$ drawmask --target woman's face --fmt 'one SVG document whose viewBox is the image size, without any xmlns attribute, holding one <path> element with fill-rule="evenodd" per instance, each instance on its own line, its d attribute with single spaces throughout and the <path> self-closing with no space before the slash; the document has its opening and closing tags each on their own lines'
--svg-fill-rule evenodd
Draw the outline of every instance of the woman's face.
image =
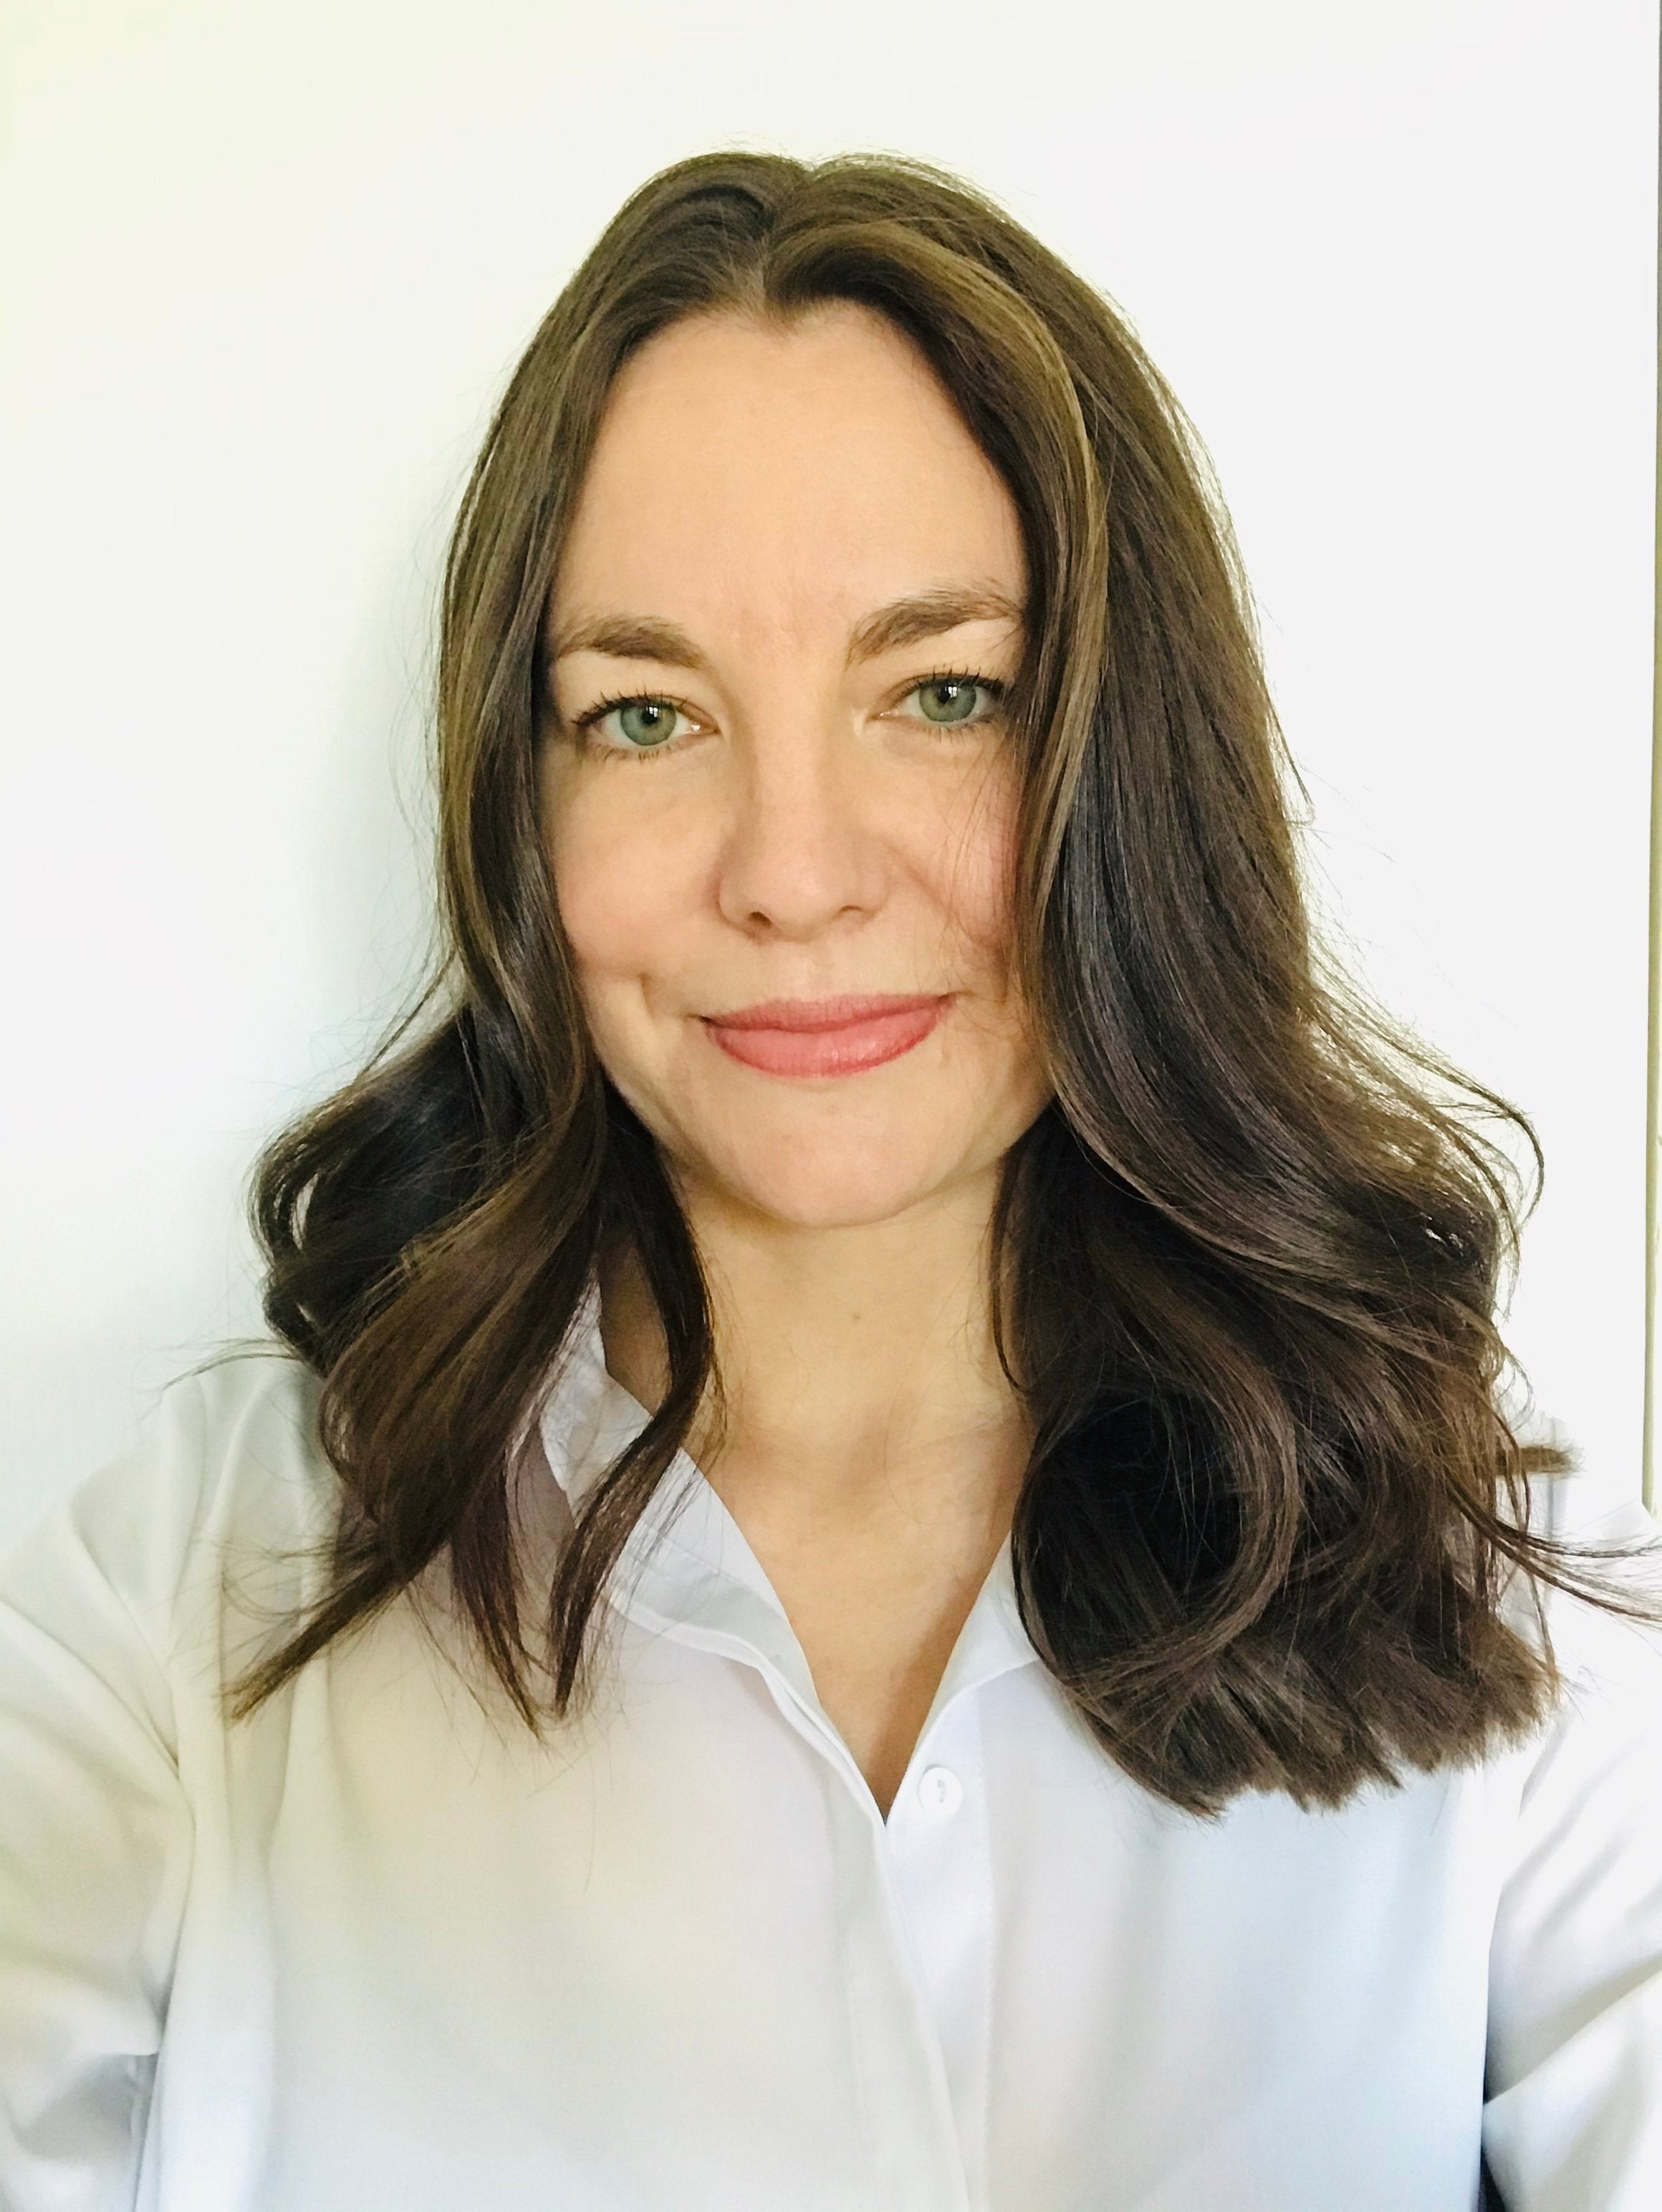
<svg viewBox="0 0 1662 2212">
<path fill-rule="evenodd" d="M 804 1226 L 885 1220 L 987 1174 L 1047 1099 L 1008 969 L 1016 775 L 996 693 L 1020 665 L 1026 568 L 1014 503 L 912 343 L 872 310 L 837 302 L 782 335 L 730 317 L 684 321 L 661 333 L 627 363 L 613 387 L 551 595 L 541 805 L 552 872 L 594 1042 L 611 1079 L 665 1151 L 681 1187 Z M 783 1023 L 839 1014 L 813 1003 L 853 996 L 925 1002 L 851 1027 L 724 1029 L 719 1018 L 784 1000 Z M 934 609 L 891 611 L 928 594 Z"/>
</svg>

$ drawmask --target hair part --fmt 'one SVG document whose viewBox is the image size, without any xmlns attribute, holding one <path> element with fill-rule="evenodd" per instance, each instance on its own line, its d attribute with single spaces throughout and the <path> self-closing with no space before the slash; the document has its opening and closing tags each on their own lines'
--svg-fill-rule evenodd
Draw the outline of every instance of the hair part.
<svg viewBox="0 0 1662 2212">
<path fill-rule="evenodd" d="M 309 1616 L 230 1688 L 228 1710 L 246 1718 L 337 1637 L 367 1622 L 442 1554 L 478 1649 L 533 1732 L 587 1700 L 608 1576 L 700 1413 L 720 1401 L 709 1296 L 694 1239 L 650 1137 L 603 1073 L 587 1035 L 539 830 L 536 775 L 546 616 L 563 540 L 615 376 L 652 336 L 687 316 L 742 314 L 782 328 L 827 302 L 864 304 L 917 344 L 1014 500 L 1028 564 L 1027 647 L 1006 711 L 1021 772 L 1013 959 L 1054 1097 L 1006 1160 L 989 1247 L 998 1352 L 1036 1437 L 1011 1533 L 1017 1600 L 1035 1649 L 1107 1754 L 1155 1796 L 1204 1815 L 1251 1789 L 1335 1806 L 1365 1783 L 1470 1759 L 1540 1723 L 1558 1686 L 1552 1654 L 1501 1617 L 1509 1574 L 1641 1613 L 1529 1524 L 1525 1477 L 1568 1462 L 1513 1433 L 1498 1394 L 1508 1358 L 1494 1317 L 1530 1195 L 1486 1120 L 1541 1158 L 1527 1119 L 1373 1012 L 1312 941 L 1288 796 L 1298 787 L 1275 722 L 1231 528 L 1198 439 L 1115 307 L 975 187 L 918 160 L 855 153 L 818 163 L 734 150 L 678 161 L 629 198 L 561 294 L 511 377 L 462 500 L 445 573 L 437 707 L 444 963 L 412 1017 L 357 1079 L 269 1147 L 253 1194 L 270 1327 L 320 1376 L 320 1437 L 342 1492 L 327 1589 Z M 551 1696 L 534 1696 L 508 1489 L 512 1453 L 544 1399 L 600 1251 L 617 1237 L 632 1247 L 664 1328 L 666 1398 L 586 1498 L 545 1594 Z"/>
</svg>

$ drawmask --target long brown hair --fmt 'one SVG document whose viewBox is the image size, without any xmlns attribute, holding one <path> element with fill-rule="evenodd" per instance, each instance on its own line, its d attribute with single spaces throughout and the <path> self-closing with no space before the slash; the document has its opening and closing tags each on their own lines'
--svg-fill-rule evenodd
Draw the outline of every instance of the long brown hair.
<svg viewBox="0 0 1662 2212">
<path fill-rule="evenodd" d="M 1254 1788 L 1334 1805 L 1366 1782 L 1470 1758 L 1541 1720 L 1558 1685 L 1549 1646 L 1508 1626 L 1498 1603 L 1509 1570 L 1584 1589 L 1570 1553 L 1528 1531 L 1525 1475 L 1567 1462 L 1519 1439 L 1501 1407 L 1508 1359 L 1495 1320 L 1529 1193 L 1486 1118 L 1540 1157 L 1525 1117 L 1373 1012 L 1312 941 L 1283 754 L 1229 524 L 1187 418 L 1113 307 L 975 187 L 923 161 L 857 153 L 820 162 L 727 150 L 676 162 L 630 196 L 556 301 L 510 379 L 464 497 L 446 569 L 437 705 L 446 963 L 410 1022 L 355 1082 L 271 1146 L 254 1190 L 270 1325 L 320 1376 L 320 1440 L 341 1482 L 328 1589 L 308 1618 L 231 1688 L 241 1719 L 337 1637 L 369 1620 L 442 1554 L 477 1646 L 531 1729 L 587 1698 L 606 1576 L 702 1409 L 720 1400 L 709 1298 L 696 1245 L 652 1140 L 604 1075 L 586 1031 L 539 832 L 535 780 L 545 619 L 562 544 L 614 376 L 633 351 L 680 316 L 736 313 L 782 326 L 820 301 L 856 301 L 887 316 L 922 349 L 1020 510 L 1030 580 L 1026 657 L 1006 705 L 1023 778 L 1013 956 L 1055 1096 L 1005 1162 L 989 1254 L 999 1352 L 1036 1437 L 1011 1535 L 1018 1601 L 1036 1650 L 1107 1753 L 1150 1791 L 1202 1814 Z M 663 1402 L 584 1502 L 545 1596 L 550 1701 L 533 1692 L 508 1470 L 608 1239 L 631 1243 L 662 1321 L 670 1380 Z"/>
</svg>

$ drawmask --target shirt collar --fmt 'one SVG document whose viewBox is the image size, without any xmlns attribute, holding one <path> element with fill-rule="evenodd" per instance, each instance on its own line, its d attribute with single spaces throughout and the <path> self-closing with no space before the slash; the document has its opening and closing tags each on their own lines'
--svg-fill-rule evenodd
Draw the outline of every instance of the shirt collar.
<svg viewBox="0 0 1662 2212">
<path fill-rule="evenodd" d="M 820 1711 L 806 1657 L 768 1576 L 723 1502 L 688 1455 L 680 1450 L 667 1470 L 612 1573 L 607 1595 L 627 1615 L 652 1631 L 774 1669 L 813 1711 Z M 606 1468 L 649 1419 L 648 1411 L 606 1369 L 598 1281 L 592 1276 L 568 1334 L 561 1365 L 540 1416 L 540 1437 L 548 1468 L 574 1512 L 578 1510 Z M 925 1732 L 952 1699 L 1038 1656 L 1020 1620 L 1008 1535 L 954 1645 L 924 1726 Z"/>
</svg>

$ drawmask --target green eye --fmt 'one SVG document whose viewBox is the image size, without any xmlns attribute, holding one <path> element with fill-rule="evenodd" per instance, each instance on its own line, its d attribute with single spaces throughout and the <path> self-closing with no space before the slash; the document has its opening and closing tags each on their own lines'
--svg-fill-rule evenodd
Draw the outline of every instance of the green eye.
<svg viewBox="0 0 1662 2212">
<path fill-rule="evenodd" d="M 961 726 L 975 726 L 995 718 L 1006 688 L 1002 682 L 965 672 L 950 671 L 935 672 L 912 688 L 922 704 L 924 719 L 938 728 L 948 730 Z M 985 712 L 975 712 L 975 694 L 985 694 L 989 703 Z"/>
<path fill-rule="evenodd" d="M 927 718 L 947 726 L 972 718 L 975 692 L 983 688 L 977 678 L 946 677 L 929 680 L 916 687 Z"/>
<path fill-rule="evenodd" d="M 650 747 L 664 743 L 668 736 L 675 716 L 679 711 L 665 701 L 643 699 L 624 702 L 618 709 L 620 731 L 632 742 Z M 630 716 L 636 718 L 635 726 L 630 726 Z"/>
<path fill-rule="evenodd" d="M 586 738 L 597 726 L 615 714 L 625 744 L 600 748 L 625 754 L 647 755 L 661 750 L 669 743 L 675 721 L 682 711 L 672 700 L 654 695 L 626 695 L 607 698 L 579 719 L 575 726 Z"/>
</svg>

